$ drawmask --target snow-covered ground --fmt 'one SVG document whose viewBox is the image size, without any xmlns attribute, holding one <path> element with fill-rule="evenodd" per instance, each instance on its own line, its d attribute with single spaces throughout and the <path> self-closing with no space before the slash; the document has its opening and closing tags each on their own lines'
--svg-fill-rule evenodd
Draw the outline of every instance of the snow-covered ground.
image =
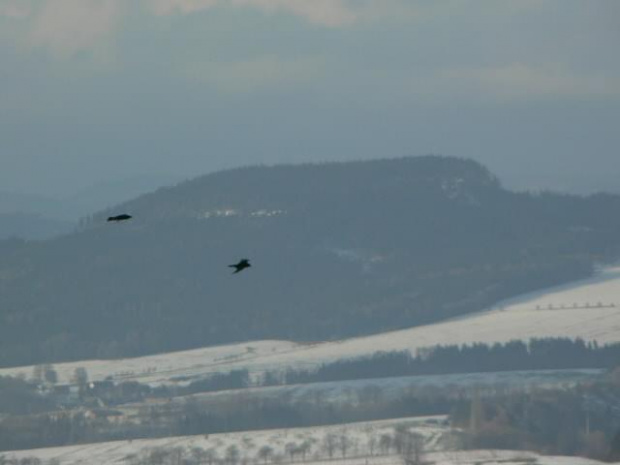
<svg viewBox="0 0 620 465">
<path fill-rule="evenodd" d="M 428 453 L 423 456 L 426 463 L 434 465 L 602 465 L 605 463 L 581 457 L 557 456 L 545 456 L 531 452 L 523 451 L 499 450 L 475 450 L 471 451 L 437 452 Z M 84 446 L 81 451 L 68 451 L 58 456 L 51 448 L 40 454 L 19 453 L 9 454 L 9 458 L 37 457 L 43 461 L 42 465 L 46 465 L 45 461 L 57 460 L 54 464 L 61 465 L 114 465 L 131 464 L 136 452 L 129 452 L 123 456 L 123 448 L 112 450 L 115 446 L 96 448 L 92 446 Z M 343 459 L 337 458 L 330 460 L 316 460 L 310 459 L 306 461 L 295 460 L 295 462 L 283 461 L 279 465 L 299 464 L 310 465 L 403 465 L 402 457 L 395 455 L 384 456 L 356 457 Z"/>
<path fill-rule="evenodd" d="M 125 380 L 137 380 L 143 382 L 159 383 L 172 380 L 176 377 L 181 377 L 220 371 L 229 371 L 231 364 L 251 365 L 254 360 L 267 358 L 271 356 L 299 348 L 299 344 L 286 341 L 255 341 L 245 343 L 217 346 L 141 357 L 111 360 L 95 360 L 72 362 L 55 364 L 53 368 L 57 371 L 59 384 L 70 384 L 76 368 L 81 367 L 87 368 L 90 381 L 100 381 L 109 376 L 118 381 Z M 24 376 L 29 379 L 33 373 L 34 366 L 0 369 L 0 376 Z"/>
<path fill-rule="evenodd" d="M 620 268 L 606 269 L 598 276 L 576 283 L 526 295 L 500 303 L 494 309 L 438 323 L 375 335 L 322 344 L 300 350 L 283 353 L 271 358 L 267 366 L 275 363 L 280 366 L 310 366 L 345 358 L 352 358 L 371 354 L 379 350 L 386 351 L 410 350 L 413 354 L 417 349 L 439 345 L 506 342 L 514 339 L 527 340 L 534 338 L 557 337 L 580 338 L 602 344 L 620 342 Z"/>
<path fill-rule="evenodd" d="M 26 457 L 35 457 L 49 464 L 53 459 L 57 465 L 79 465 L 132 464 L 136 458 L 146 457 L 151 451 L 176 449 L 189 458 L 198 451 L 209 455 L 214 463 L 231 456 L 231 450 L 236 450 L 238 454 L 234 461 L 229 459 L 226 463 L 267 464 L 348 465 L 403 465 L 403 458 L 381 447 L 382 436 L 394 436 L 395 430 L 402 428 L 424 436 L 424 462 L 436 465 L 598 465 L 602 462 L 576 457 L 542 456 L 533 452 L 502 450 L 478 450 L 468 451 L 458 450 L 458 435 L 447 427 L 443 417 L 420 417 L 410 419 L 390 420 L 321 427 L 274 430 L 223 434 L 112 442 L 0 453 L 0 457 L 22 459 Z M 330 459 L 327 444 L 330 435 L 333 446 L 332 456 Z M 344 458 L 340 445 L 346 437 L 347 449 Z M 270 454 L 265 457 L 259 450 L 270 447 Z M 300 451 L 305 450 L 305 457 Z"/>
<path fill-rule="evenodd" d="M 533 338 L 554 337 L 580 338 L 602 344 L 620 342 L 620 266 L 602 270 L 592 278 L 522 296 L 500 303 L 493 309 L 443 322 L 347 340 L 306 345 L 283 341 L 262 341 L 164 354 L 130 359 L 74 362 L 55 365 L 61 383 L 68 383 L 76 367 L 86 367 L 91 380 L 101 380 L 109 376 L 116 380 L 130 379 L 153 384 L 167 383 L 234 369 L 246 368 L 253 372 L 276 369 L 295 368 L 311 368 L 326 362 L 369 355 L 379 351 L 411 350 L 414 354 L 417 349 L 439 345 L 505 342 L 515 339 L 528 340 Z M 0 375 L 18 375 L 31 376 L 33 367 L 0 369 Z"/>
<path fill-rule="evenodd" d="M 326 445 L 326 436 L 332 436 L 333 458 L 342 457 L 341 438 L 346 437 L 346 457 L 359 457 L 364 455 L 379 454 L 379 440 L 382 435 L 389 435 L 393 436 L 396 428 L 404 428 L 423 436 L 426 450 L 443 450 L 451 446 L 452 435 L 445 416 L 432 416 L 356 423 L 318 427 L 285 429 L 166 438 L 120 441 L 0 453 L 9 458 L 35 457 L 46 461 L 57 459 L 61 465 L 94 464 L 115 464 L 128 463 L 130 457 L 158 448 L 181 448 L 186 451 L 196 448 L 201 448 L 219 458 L 224 458 L 230 448 L 237 448 L 239 455 L 238 462 L 257 460 L 258 450 L 267 445 L 272 448 L 272 458 L 278 457 L 285 463 L 291 459 L 290 451 L 305 448 L 305 458 L 309 461 L 327 460 L 329 455 Z M 295 452 L 296 463 L 302 458 L 299 452 Z"/>
</svg>

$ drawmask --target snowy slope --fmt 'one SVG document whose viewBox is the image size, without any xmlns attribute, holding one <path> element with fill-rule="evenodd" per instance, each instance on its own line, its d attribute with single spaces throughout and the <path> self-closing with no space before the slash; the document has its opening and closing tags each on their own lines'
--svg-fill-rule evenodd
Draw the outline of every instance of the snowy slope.
<svg viewBox="0 0 620 465">
<path fill-rule="evenodd" d="M 393 434 L 396 427 L 404 427 L 424 436 L 427 450 L 442 450 L 444 446 L 444 438 L 451 435 L 444 416 L 375 421 L 319 427 L 271 430 L 220 434 L 111 442 L 0 453 L 10 458 L 36 457 L 42 460 L 56 459 L 63 465 L 127 463 L 127 457 L 155 448 L 180 448 L 187 450 L 197 447 L 207 450 L 211 449 L 218 457 L 223 457 L 230 446 L 237 446 L 241 459 L 255 459 L 260 448 L 267 445 L 273 448 L 275 454 L 285 459 L 287 445 L 309 444 L 308 460 L 327 458 L 323 443 L 325 435 L 346 436 L 350 444 L 348 455 L 359 457 L 368 453 L 368 441 L 374 437 L 376 441 L 382 434 Z"/>
<path fill-rule="evenodd" d="M 111 375 L 116 380 L 129 379 L 156 384 L 169 381 L 176 377 L 195 377 L 219 371 L 246 368 L 253 372 L 291 367 L 313 367 L 322 363 L 348 358 L 370 355 L 378 351 L 410 350 L 415 353 L 417 349 L 438 345 L 504 342 L 515 339 L 528 340 L 532 338 L 555 337 L 579 338 L 604 343 L 620 342 L 620 267 L 606 269 L 589 279 L 523 296 L 499 304 L 494 309 L 452 320 L 413 328 L 335 342 L 306 345 L 283 341 L 263 341 L 180 352 L 130 359 L 103 361 L 88 361 L 59 364 L 55 366 L 61 382 L 68 382 L 76 367 L 86 367 L 92 380 L 99 380 Z M 0 370 L 0 375 L 32 375 L 32 366 Z"/>
<path fill-rule="evenodd" d="M 4 455 L 10 459 L 16 458 L 35 457 L 45 462 L 56 460 L 57 465 L 83 465 L 130 464 L 133 460 L 159 448 L 171 449 L 176 447 L 189 457 L 193 448 L 200 448 L 220 458 L 225 456 L 227 447 L 236 446 L 240 452 L 239 463 L 274 463 L 274 461 L 257 460 L 258 450 L 264 446 L 272 447 L 280 465 L 300 463 L 299 456 L 293 461 L 285 452 L 288 444 L 300 445 L 305 442 L 311 444 L 307 459 L 301 462 L 310 465 L 403 465 L 402 457 L 392 454 L 384 456 L 377 447 L 373 456 L 369 454 L 368 443 L 373 436 L 376 440 L 383 434 L 393 434 L 396 423 L 390 422 L 361 424 L 357 427 L 350 425 L 341 425 L 323 428 L 279 430 L 218 435 L 169 438 L 149 440 L 124 441 L 13 452 L 8 452 Z M 441 439 L 449 434 L 439 426 L 409 424 L 410 430 L 425 436 L 425 462 L 437 465 L 599 465 L 603 463 L 580 457 L 543 456 L 533 452 L 504 450 L 450 450 L 449 443 L 442 444 Z M 332 460 L 327 458 L 324 443 L 327 434 L 344 435 L 353 442 L 346 458 L 342 458 L 337 450 Z"/>
<path fill-rule="evenodd" d="M 135 380 L 155 383 L 167 381 L 178 376 L 189 376 L 220 371 L 228 371 L 231 364 L 251 365 L 255 360 L 262 360 L 271 356 L 292 350 L 300 346 L 296 343 L 285 341 L 255 341 L 244 343 L 211 347 L 135 358 L 108 360 L 93 360 L 55 364 L 53 368 L 57 371 L 59 384 L 69 384 L 76 368 L 83 367 L 87 369 L 90 381 L 100 381 L 109 376 L 118 381 L 125 380 Z M 20 376 L 31 377 L 33 372 L 33 366 L 0 369 L 0 376 Z"/>
<path fill-rule="evenodd" d="M 515 339 L 528 340 L 533 338 L 556 337 L 580 338 L 590 341 L 596 341 L 602 344 L 620 342 L 620 304 L 620 272 L 617 268 L 589 280 L 581 282 L 579 286 L 556 288 L 543 293 L 530 294 L 501 304 L 498 308 L 485 312 L 439 323 L 365 337 L 355 338 L 343 341 L 323 344 L 301 351 L 280 354 L 269 360 L 269 364 L 276 363 L 282 366 L 309 365 L 372 354 L 379 350 L 388 351 L 409 350 L 414 353 L 417 349 L 438 345 L 465 344 L 477 342 L 492 343 L 509 341 Z M 600 301 L 602 306 L 596 307 Z"/>
<path fill-rule="evenodd" d="M 436 465 L 598 465 L 602 462 L 576 457 L 563 457 L 545 456 L 525 451 L 495 450 L 480 450 L 468 451 L 452 450 L 458 441 L 444 421 L 445 417 L 420 417 L 411 419 L 389 420 L 319 427 L 246 432 L 200 436 L 174 437 L 157 439 L 122 441 L 0 453 L 0 457 L 15 458 L 36 457 L 45 462 L 55 459 L 59 465 L 81 465 L 130 464 L 135 457 L 142 457 L 155 449 L 178 449 L 189 456 L 195 447 L 211 453 L 218 458 L 224 458 L 229 448 L 236 447 L 239 452 L 238 463 L 278 463 L 282 465 L 303 462 L 298 455 L 293 462 L 286 450 L 306 444 L 308 448 L 305 463 L 311 465 L 402 465 L 402 458 L 392 452 L 382 452 L 378 444 L 382 435 L 394 435 L 395 429 L 403 427 L 424 437 L 425 450 L 424 461 Z M 349 442 L 346 458 L 342 458 L 340 448 L 336 447 L 333 458 L 329 459 L 324 440 L 329 435 L 335 436 L 337 444 L 343 435 Z M 257 459 L 259 451 L 264 445 L 273 448 L 273 457 L 266 461 Z M 371 442 L 375 442 L 374 451 L 370 452 Z"/>
</svg>

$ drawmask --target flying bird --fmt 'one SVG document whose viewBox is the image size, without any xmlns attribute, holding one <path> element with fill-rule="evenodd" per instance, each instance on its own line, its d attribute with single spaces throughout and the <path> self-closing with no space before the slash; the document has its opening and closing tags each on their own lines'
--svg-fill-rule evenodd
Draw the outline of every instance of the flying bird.
<svg viewBox="0 0 620 465">
<path fill-rule="evenodd" d="M 235 270 L 232 274 L 236 274 L 242 271 L 247 268 L 251 267 L 251 264 L 250 264 L 248 259 L 241 259 L 237 264 L 229 265 L 229 267 L 234 268 L 235 268 Z"/>
<path fill-rule="evenodd" d="M 108 217 L 107 221 L 110 222 L 120 222 L 128 220 L 132 218 L 132 216 L 127 214 L 122 214 L 120 215 Z"/>
</svg>

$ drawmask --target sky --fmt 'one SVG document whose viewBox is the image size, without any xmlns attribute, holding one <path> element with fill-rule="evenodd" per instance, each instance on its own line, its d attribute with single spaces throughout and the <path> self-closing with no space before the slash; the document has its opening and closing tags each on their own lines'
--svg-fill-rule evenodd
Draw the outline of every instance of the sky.
<svg viewBox="0 0 620 465">
<path fill-rule="evenodd" d="M 225 168 L 251 164 L 363 159 L 434 153 L 473 158 L 485 163 L 507 183 L 556 187 L 620 185 L 620 0 L 0 0 L 0 190 L 64 196 L 93 185 L 142 176 L 192 177 Z"/>
</svg>

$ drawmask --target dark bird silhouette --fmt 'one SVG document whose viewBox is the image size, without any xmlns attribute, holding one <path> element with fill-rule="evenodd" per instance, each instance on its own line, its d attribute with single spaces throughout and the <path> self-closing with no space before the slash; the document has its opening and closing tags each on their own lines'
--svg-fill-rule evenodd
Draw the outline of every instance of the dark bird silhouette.
<svg viewBox="0 0 620 465">
<path fill-rule="evenodd" d="M 132 218 L 132 216 L 127 214 L 122 214 L 120 215 L 108 217 L 107 221 L 110 222 L 119 222 L 128 220 Z"/>
<path fill-rule="evenodd" d="M 251 264 L 250 264 L 248 259 L 241 259 L 237 264 L 229 265 L 229 267 L 234 268 L 235 268 L 235 270 L 232 274 L 236 274 L 247 268 L 251 267 Z"/>
</svg>

